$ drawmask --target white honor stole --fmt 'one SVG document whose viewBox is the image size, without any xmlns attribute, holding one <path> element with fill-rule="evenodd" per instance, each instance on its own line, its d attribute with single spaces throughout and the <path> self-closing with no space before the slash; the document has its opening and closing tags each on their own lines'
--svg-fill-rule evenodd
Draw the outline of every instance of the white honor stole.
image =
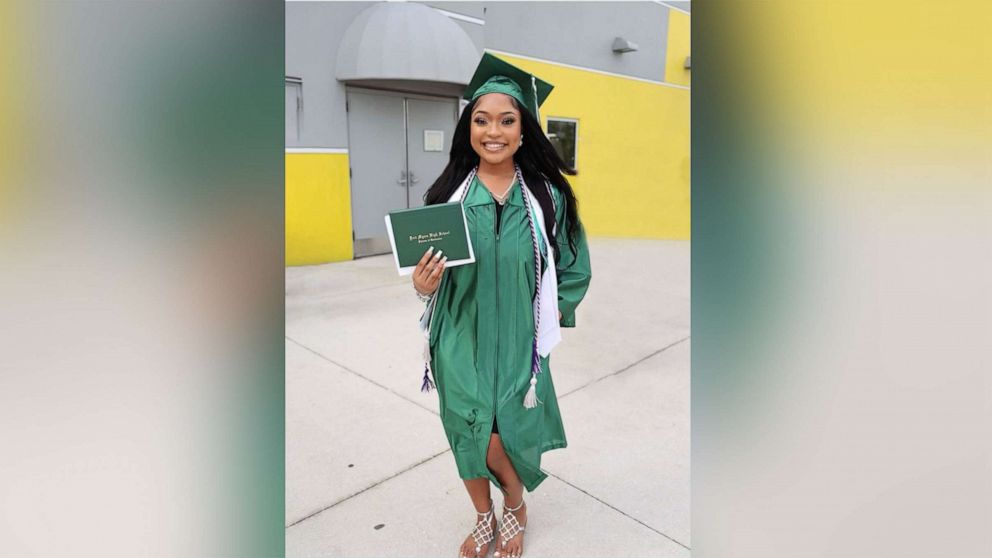
<svg viewBox="0 0 992 558">
<path fill-rule="evenodd" d="M 537 344 L 538 354 L 543 357 L 547 357 L 551 351 L 562 339 L 558 313 L 558 294 L 556 269 L 552 250 L 544 219 L 543 210 L 535 195 L 527 188 L 523 189 L 529 199 L 535 215 L 539 228 L 543 245 L 541 250 L 545 255 L 547 263 L 541 277 L 540 297 L 534 303 L 534 309 L 535 319 L 540 318 L 539 330 L 537 334 Z"/>
</svg>

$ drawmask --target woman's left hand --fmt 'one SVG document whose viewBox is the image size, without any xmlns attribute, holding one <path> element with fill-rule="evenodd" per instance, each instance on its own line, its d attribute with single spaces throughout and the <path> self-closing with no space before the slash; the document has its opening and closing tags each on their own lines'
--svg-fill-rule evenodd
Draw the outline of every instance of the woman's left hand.
<svg viewBox="0 0 992 558">
<path fill-rule="evenodd" d="M 441 257 L 442 251 L 433 252 L 433 246 L 425 252 L 412 274 L 413 285 L 416 291 L 422 295 L 432 295 L 437 289 L 447 261 L 447 257 Z"/>
</svg>

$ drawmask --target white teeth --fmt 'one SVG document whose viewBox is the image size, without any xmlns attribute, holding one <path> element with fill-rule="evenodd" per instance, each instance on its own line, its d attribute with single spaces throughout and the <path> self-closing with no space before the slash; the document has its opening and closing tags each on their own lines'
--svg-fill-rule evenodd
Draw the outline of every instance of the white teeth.
<svg viewBox="0 0 992 558">
<path fill-rule="evenodd" d="M 495 151 L 499 150 L 505 147 L 506 145 L 507 144 L 495 143 L 483 143 L 484 147 L 488 150 Z"/>
</svg>

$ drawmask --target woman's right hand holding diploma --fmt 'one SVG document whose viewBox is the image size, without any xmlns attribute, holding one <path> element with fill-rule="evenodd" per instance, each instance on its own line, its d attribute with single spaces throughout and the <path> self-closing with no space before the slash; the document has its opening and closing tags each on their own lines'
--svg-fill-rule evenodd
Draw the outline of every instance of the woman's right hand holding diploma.
<svg viewBox="0 0 992 558">
<path fill-rule="evenodd" d="M 424 254 L 418 263 L 412 275 L 414 287 L 419 294 L 426 295 L 430 295 L 434 293 L 438 287 L 448 257 L 441 257 L 443 251 L 438 251 L 434 254 L 434 248 L 430 247 Z"/>
</svg>

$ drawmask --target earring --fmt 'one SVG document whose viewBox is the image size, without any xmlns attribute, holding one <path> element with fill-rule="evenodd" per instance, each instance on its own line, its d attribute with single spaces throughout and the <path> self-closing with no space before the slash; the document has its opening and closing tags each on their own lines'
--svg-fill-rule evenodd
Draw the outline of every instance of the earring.
<svg viewBox="0 0 992 558">
<path fill-rule="evenodd" d="M 521 146 L 523 143 L 523 135 L 521 135 L 520 140 L 518 146 Z"/>
</svg>

